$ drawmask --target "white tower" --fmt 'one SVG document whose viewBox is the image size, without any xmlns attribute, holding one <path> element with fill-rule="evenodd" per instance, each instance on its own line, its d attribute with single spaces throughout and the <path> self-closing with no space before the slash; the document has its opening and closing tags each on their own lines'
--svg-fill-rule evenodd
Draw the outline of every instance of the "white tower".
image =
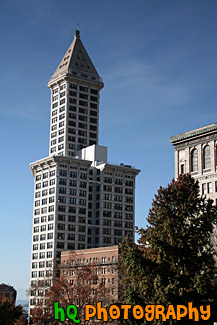
<svg viewBox="0 0 217 325">
<path fill-rule="evenodd" d="M 51 90 L 51 112 L 50 135 L 50 149 L 49 154 L 54 155 L 75 156 L 75 151 L 94 144 L 98 144 L 99 96 L 99 91 L 104 85 L 85 49 L 80 39 L 80 33 L 76 29 L 74 39 L 54 74 L 49 81 L 48 85 Z"/>
<path fill-rule="evenodd" d="M 82 249 L 114 245 L 124 240 L 127 235 L 134 240 L 135 194 L 135 177 L 140 171 L 124 164 L 116 165 L 107 163 L 107 147 L 98 145 L 99 107 L 99 93 L 104 85 L 86 51 L 80 39 L 80 31 L 76 30 L 74 39 L 53 76 L 51 78 L 48 85 L 51 90 L 51 112 L 49 157 L 39 160 L 29 165 L 34 177 L 34 202 L 32 244 L 30 309 L 43 300 L 44 288 L 51 285 L 52 281 L 54 263 L 59 263 L 61 251 L 66 250 Z"/>
</svg>

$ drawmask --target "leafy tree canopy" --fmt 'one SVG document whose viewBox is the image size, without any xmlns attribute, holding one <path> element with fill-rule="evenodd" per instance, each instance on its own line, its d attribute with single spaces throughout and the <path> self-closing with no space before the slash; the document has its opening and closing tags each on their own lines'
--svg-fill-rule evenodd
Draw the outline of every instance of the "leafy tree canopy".
<svg viewBox="0 0 217 325">
<path fill-rule="evenodd" d="M 212 200 L 207 200 L 200 196 L 198 182 L 193 179 L 189 174 L 184 175 L 180 175 L 176 181 L 174 180 L 165 188 L 160 187 L 157 194 L 154 199 L 147 219 L 148 225 L 146 229 L 140 228 L 138 232 L 140 236 L 139 245 L 132 243 L 128 238 L 122 248 L 121 269 L 126 274 L 123 284 L 125 291 L 125 299 L 126 303 L 145 305 L 148 304 L 161 304 L 166 307 L 171 304 L 175 306 L 180 304 L 185 305 L 192 301 L 194 306 L 211 305 L 212 311 L 212 315 L 215 319 L 214 312 L 217 308 L 217 290 L 215 256 L 215 252 L 213 242 L 213 233 L 217 220 L 217 210 Z M 183 323 L 187 325 L 187 320 Z"/>
<path fill-rule="evenodd" d="M 0 299 L 0 325 L 15 325 L 17 320 L 18 322 L 22 314 L 22 309 L 21 305 L 15 307 L 14 304 L 7 299 Z"/>
</svg>

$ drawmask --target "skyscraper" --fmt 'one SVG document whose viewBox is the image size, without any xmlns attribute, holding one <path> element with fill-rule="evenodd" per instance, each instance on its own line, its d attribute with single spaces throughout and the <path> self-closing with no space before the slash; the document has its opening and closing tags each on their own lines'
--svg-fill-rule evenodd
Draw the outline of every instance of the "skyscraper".
<svg viewBox="0 0 217 325">
<path fill-rule="evenodd" d="M 98 145 L 99 109 L 99 94 L 104 85 L 85 49 L 80 39 L 80 32 L 76 30 L 74 39 L 54 74 L 47 85 L 51 90 L 51 111 L 49 156 L 45 158 L 30 164 L 31 171 L 34 178 L 34 200 L 32 246 L 31 269 L 31 287 L 30 308 L 43 299 L 45 285 L 51 286 L 53 262 L 59 262 L 61 251 L 65 250 L 82 249 L 114 245 L 124 240 L 127 235 L 134 240 L 135 200 L 135 177 L 140 171 L 128 165 L 123 164 L 115 165 L 107 162 L 107 147 Z M 38 283 L 41 283 L 41 289 L 39 289 Z"/>
</svg>

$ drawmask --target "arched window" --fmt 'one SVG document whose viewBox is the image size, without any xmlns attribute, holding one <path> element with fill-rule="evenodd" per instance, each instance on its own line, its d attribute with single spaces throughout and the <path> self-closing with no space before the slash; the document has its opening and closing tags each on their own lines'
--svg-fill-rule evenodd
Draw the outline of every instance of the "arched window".
<svg viewBox="0 0 217 325">
<path fill-rule="evenodd" d="M 192 172 L 197 171 L 198 171 L 198 151 L 197 149 L 193 149 L 191 153 L 191 170 Z"/>
<path fill-rule="evenodd" d="M 203 157 L 204 169 L 211 168 L 211 161 L 210 148 L 208 144 L 207 146 L 205 146 L 203 153 Z"/>
</svg>

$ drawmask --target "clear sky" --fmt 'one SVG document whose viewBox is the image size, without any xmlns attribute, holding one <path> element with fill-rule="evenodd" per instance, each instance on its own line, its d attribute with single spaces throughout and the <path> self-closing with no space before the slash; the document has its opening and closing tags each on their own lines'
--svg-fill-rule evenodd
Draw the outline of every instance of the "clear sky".
<svg viewBox="0 0 217 325">
<path fill-rule="evenodd" d="M 0 282 L 9 283 L 19 290 L 18 299 L 24 299 L 29 283 L 33 203 L 33 178 L 30 171 L 29 163 L 48 156 L 50 101 L 50 91 L 46 85 L 72 41 L 77 24 L 79 22 L 81 38 L 97 70 L 104 81 L 105 87 L 101 92 L 100 107 L 100 144 L 109 146 L 109 162 L 131 164 L 143 172 L 137 177 L 136 200 L 136 223 L 140 228 L 146 225 L 146 217 L 155 193 L 159 187 L 167 185 L 174 176 L 174 157 L 173 148 L 169 141 L 171 136 L 212 123 L 217 122 L 217 0 L 111 0 L 107 1 L 97 0 L 86 1 L 62 0 L 0 0 L 0 60 L 1 64 L 0 85 L 0 126 L 1 140 L 0 169 L 1 177 L 0 196 L 1 200 L 0 221 Z"/>
</svg>

